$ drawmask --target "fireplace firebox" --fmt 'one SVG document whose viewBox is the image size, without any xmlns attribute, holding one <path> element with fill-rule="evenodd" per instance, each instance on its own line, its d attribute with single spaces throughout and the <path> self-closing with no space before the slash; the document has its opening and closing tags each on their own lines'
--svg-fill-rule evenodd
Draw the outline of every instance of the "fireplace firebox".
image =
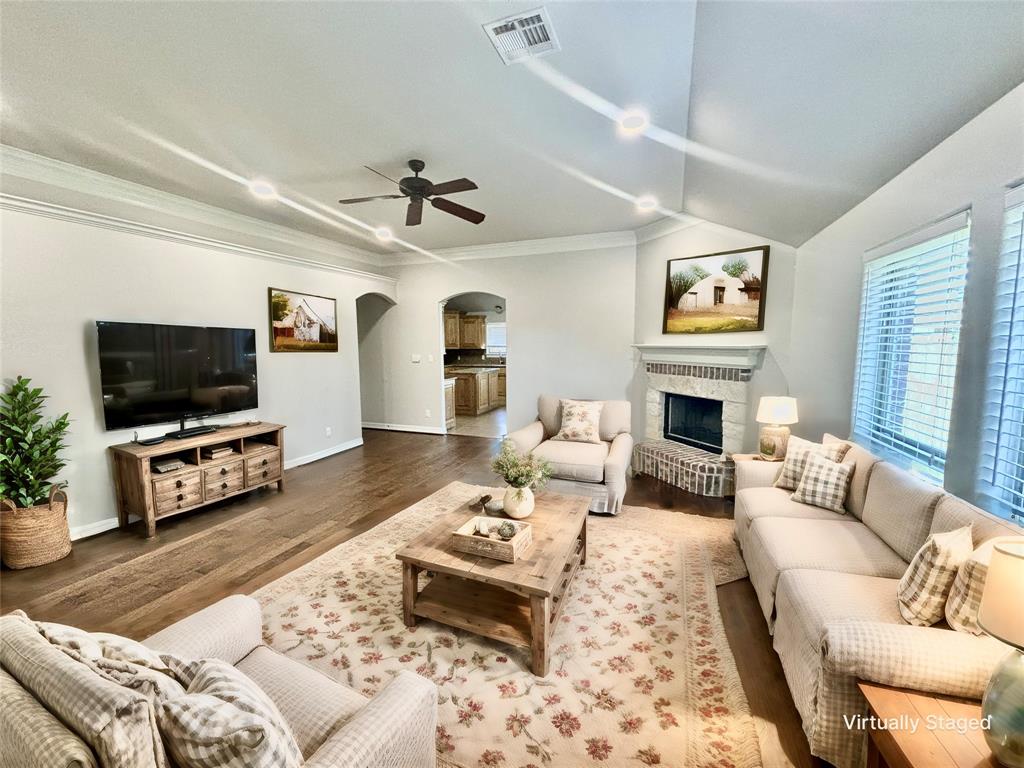
<svg viewBox="0 0 1024 768">
<path fill-rule="evenodd" d="M 664 412 L 664 438 L 721 455 L 723 449 L 722 414 L 722 401 L 672 393 L 665 393 Z"/>
</svg>

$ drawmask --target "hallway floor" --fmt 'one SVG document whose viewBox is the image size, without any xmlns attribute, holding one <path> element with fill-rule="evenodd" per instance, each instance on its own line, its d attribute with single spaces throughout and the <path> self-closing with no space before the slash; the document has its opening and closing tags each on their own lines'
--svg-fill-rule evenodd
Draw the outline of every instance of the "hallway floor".
<svg viewBox="0 0 1024 768">
<path fill-rule="evenodd" d="M 456 427 L 447 433 L 451 434 L 467 436 L 494 438 L 504 437 L 508 434 L 507 411 L 505 407 L 501 407 L 478 416 L 456 415 Z"/>
</svg>

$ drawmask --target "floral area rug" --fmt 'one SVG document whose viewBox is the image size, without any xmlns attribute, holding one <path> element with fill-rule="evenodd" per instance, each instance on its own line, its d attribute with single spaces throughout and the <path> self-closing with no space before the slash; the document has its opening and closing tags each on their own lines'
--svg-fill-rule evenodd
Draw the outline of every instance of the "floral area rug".
<svg viewBox="0 0 1024 768">
<path fill-rule="evenodd" d="M 553 637 L 550 674 L 542 679 L 529 672 L 529 652 L 425 620 L 409 630 L 401 619 L 401 568 L 393 553 L 441 514 L 492 490 L 461 483 L 453 483 L 254 594 L 263 606 L 266 642 L 280 652 L 311 665 L 371 697 L 403 668 L 433 680 L 439 688 L 437 743 L 439 765 L 469 768 L 568 768 L 596 766 L 646 766 L 743 768 L 761 765 L 754 725 L 718 612 L 714 576 L 727 580 L 743 576 L 742 563 L 721 561 L 740 557 L 731 543 L 731 522 L 644 508 L 625 508 L 620 516 L 588 518 L 588 558 L 575 577 Z"/>
</svg>

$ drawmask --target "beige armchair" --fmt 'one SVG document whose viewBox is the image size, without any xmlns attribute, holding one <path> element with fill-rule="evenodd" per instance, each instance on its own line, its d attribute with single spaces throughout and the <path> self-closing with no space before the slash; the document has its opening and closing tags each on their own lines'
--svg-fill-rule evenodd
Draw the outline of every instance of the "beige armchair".
<svg viewBox="0 0 1024 768">
<path fill-rule="evenodd" d="M 550 462 L 553 471 L 549 489 L 560 492 L 592 497 L 591 512 L 616 514 L 620 511 L 625 492 L 627 472 L 632 453 L 633 441 L 630 432 L 631 407 L 629 401 L 605 400 L 599 425 L 600 443 L 583 443 L 551 440 L 561 427 L 561 407 L 559 398 L 542 394 L 538 400 L 538 420 L 508 435 L 507 439 L 513 443 L 518 451 L 525 454 L 531 453 Z"/>
</svg>

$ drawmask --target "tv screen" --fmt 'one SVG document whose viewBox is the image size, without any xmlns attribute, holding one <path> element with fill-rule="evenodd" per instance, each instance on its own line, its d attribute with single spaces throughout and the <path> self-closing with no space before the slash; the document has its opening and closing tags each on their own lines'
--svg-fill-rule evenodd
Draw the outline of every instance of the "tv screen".
<svg viewBox="0 0 1024 768">
<path fill-rule="evenodd" d="M 109 322 L 97 322 L 102 397 L 106 430 L 113 430 L 151 424 L 173 422 L 186 417 L 221 414 L 255 408 L 258 404 L 255 330 L 243 329 Z"/>
</svg>

